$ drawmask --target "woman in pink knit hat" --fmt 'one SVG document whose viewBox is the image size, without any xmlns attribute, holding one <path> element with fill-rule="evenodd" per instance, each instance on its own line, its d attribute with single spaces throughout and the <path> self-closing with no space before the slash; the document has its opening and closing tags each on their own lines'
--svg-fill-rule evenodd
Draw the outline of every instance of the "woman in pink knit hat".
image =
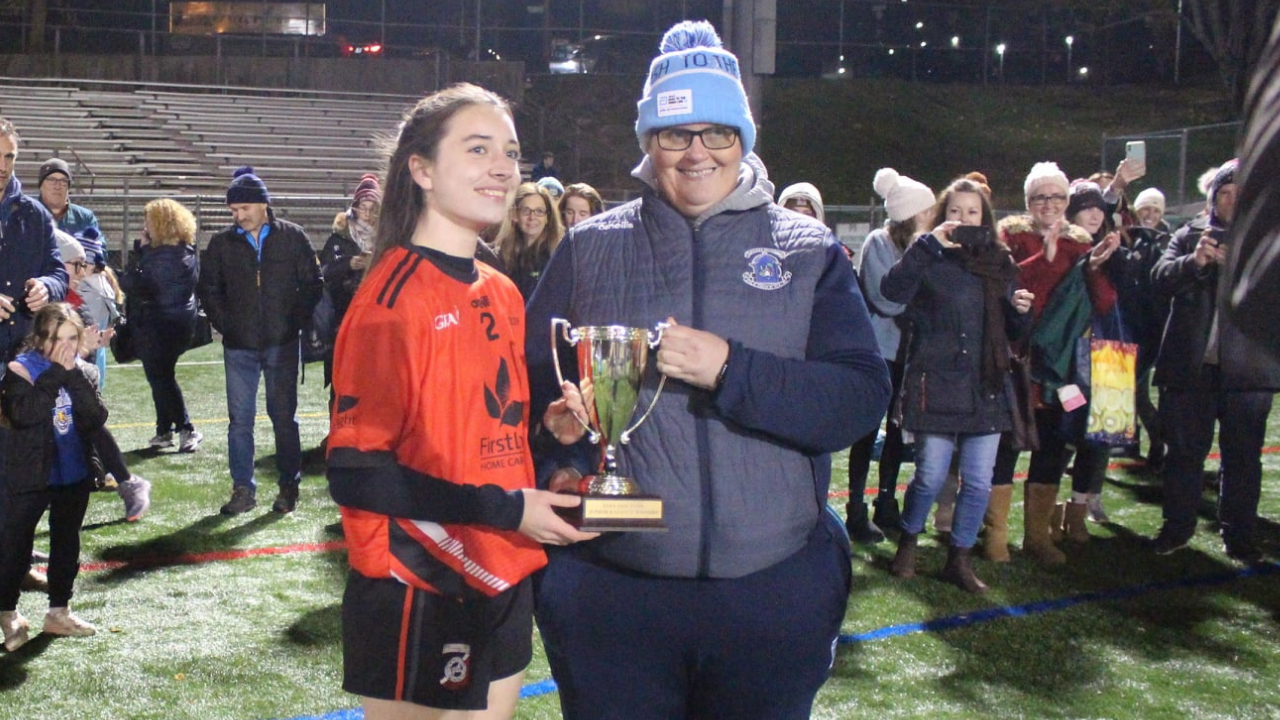
<svg viewBox="0 0 1280 720">
<path fill-rule="evenodd" d="M 319 255 L 326 291 L 332 300 L 334 315 L 331 331 L 335 336 L 347 309 L 363 276 L 369 259 L 382 200 L 381 184 L 375 174 L 364 174 L 357 186 L 350 206 L 335 216 L 332 232 Z M 324 360 L 324 379 L 326 387 L 330 385 L 332 374 L 332 349 Z"/>
</svg>

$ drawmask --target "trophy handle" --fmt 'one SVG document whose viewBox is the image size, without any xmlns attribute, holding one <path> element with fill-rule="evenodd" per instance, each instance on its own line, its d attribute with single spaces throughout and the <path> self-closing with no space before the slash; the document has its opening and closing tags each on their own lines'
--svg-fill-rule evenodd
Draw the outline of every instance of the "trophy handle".
<svg viewBox="0 0 1280 720">
<path fill-rule="evenodd" d="M 630 433 L 635 430 L 646 420 L 653 410 L 665 386 L 667 377 L 664 373 L 661 378 L 659 386 L 650 405 L 642 415 L 633 425 L 622 432 L 619 437 L 619 444 L 628 444 Z M 651 350 L 655 348 L 661 343 L 663 333 L 670 325 L 665 322 L 660 322 L 655 325 L 655 329 L 650 334 L 648 343 Z"/>
<path fill-rule="evenodd" d="M 558 345 L 557 328 L 559 328 L 565 341 L 575 347 L 582 338 L 576 329 L 571 329 L 568 319 L 558 318 L 552 318 L 550 327 L 551 337 L 551 350 L 553 357 L 553 364 L 558 383 L 557 387 L 562 388 L 565 382 L 561 368 L 558 352 Z M 597 444 L 600 436 L 590 425 L 575 414 L 572 415 L 582 425 L 587 432 L 590 444 Z"/>
</svg>

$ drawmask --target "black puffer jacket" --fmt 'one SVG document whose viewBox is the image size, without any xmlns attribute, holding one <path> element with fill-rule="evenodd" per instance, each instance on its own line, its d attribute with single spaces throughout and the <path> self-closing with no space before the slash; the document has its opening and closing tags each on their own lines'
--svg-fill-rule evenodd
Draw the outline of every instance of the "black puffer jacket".
<svg viewBox="0 0 1280 720">
<path fill-rule="evenodd" d="M 87 434 L 105 425 L 108 413 L 96 389 L 86 375 L 79 369 L 67 370 L 56 363 L 38 376 L 34 384 L 9 368 L 0 384 L 0 406 L 13 429 L 8 433 L 6 464 L 7 492 L 12 494 L 38 491 L 47 488 L 57 450 L 54 439 L 53 412 L 60 387 L 65 387 L 71 399 L 74 424 L 85 449 L 93 447 Z"/>
<path fill-rule="evenodd" d="M 292 223 L 270 217 L 267 226 L 269 230 L 263 240 L 260 258 L 249 238 L 234 225 L 212 237 L 202 259 L 198 290 L 200 299 L 212 325 L 222 334 L 224 347 L 234 349 L 265 349 L 297 340 L 301 328 L 319 300 L 322 284 L 316 253 L 302 228 Z"/>
</svg>

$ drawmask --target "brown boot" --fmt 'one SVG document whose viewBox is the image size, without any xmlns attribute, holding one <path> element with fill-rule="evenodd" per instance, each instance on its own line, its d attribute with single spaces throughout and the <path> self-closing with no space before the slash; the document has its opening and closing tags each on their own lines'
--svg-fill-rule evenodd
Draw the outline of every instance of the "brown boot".
<svg viewBox="0 0 1280 720">
<path fill-rule="evenodd" d="M 1059 487 L 1052 484 L 1024 483 L 1024 531 L 1023 550 L 1045 565 L 1056 565 L 1065 563 L 1066 557 L 1054 544 L 1051 538 L 1049 526 L 1053 513 Z"/>
<path fill-rule="evenodd" d="M 1064 519 L 1064 534 L 1067 539 L 1076 543 L 1087 543 L 1090 537 L 1086 526 L 1088 508 L 1087 503 L 1070 502 L 1066 504 Z"/>
<path fill-rule="evenodd" d="M 975 576 L 970 564 L 970 548 L 962 548 L 951 545 L 948 550 L 948 558 L 940 578 L 953 584 L 972 594 L 981 594 L 987 592 L 988 586 Z"/>
<path fill-rule="evenodd" d="M 1007 520 L 1011 503 L 1013 484 L 992 486 L 987 510 L 984 516 L 984 536 L 983 555 L 989 561 L 1002 563 L 1010 561 L 1008 542 Z"/>
<path fill-rule="evenodd" d="M 918 534 L 902 532 L 899 538 L 898 548 L 890 567 L 891 573 L 897 577 L 907 579 L 914 577 L 916 561 L 918 538 Z"/>
</svg>

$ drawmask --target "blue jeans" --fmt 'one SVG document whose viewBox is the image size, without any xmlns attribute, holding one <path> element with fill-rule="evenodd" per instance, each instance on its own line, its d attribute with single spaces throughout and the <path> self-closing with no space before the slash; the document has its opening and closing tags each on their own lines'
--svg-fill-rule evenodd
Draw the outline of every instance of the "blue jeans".
<svg viewBox="0 0 1280 720">
<path fill-rule="evenodd" d="M 256 489 L 254 474 L 254 427 L 259 376 L 265 376 L 267 413 L 273 425 L 279 482 L 282 486 L 299 484 L 301 477 L 301 449 L 298 423 L 296 418 L 300 347 L 297 340 L 283 345 L 260 350 L 224 349 L 224 362 L 229 416 L 228 443 L 229 466 L 234 488 L 243 486 Z"/>
<path fill-rule="evenodd" d="M 959 468 L 962 482 L 956 503 L 951 532 L 951 545 L 962 548 L 971 548 L 975 543 L 989 499 L 993 469 L 1000 438 L 999 433 L 981 435 L 963 433 L 955 435 L 916 434 L 916 471 L 905 495 L 905 506 L 902 517 L 902 530 L 907 533 L 918 534 L 923 531 L 930 510 L 947 477 L 954 451 L 959 444 L 960 459 Z"/>
</svg>

